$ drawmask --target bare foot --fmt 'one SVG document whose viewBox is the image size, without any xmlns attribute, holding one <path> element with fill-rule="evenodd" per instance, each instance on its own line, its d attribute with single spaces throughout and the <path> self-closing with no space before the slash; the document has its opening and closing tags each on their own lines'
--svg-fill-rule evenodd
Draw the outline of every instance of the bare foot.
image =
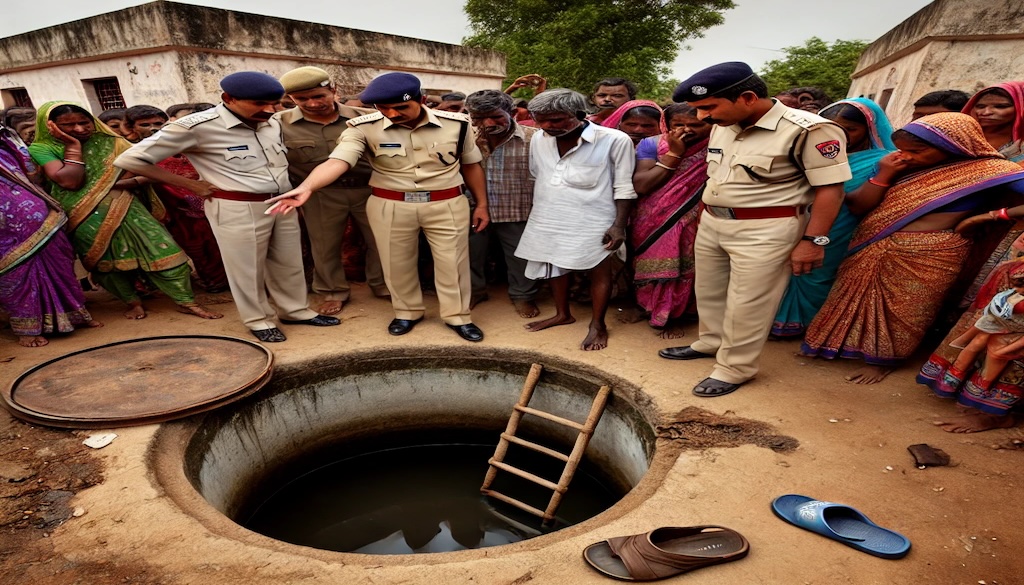
<svg viewBox="0 0 1024 585">
<path fill-rule="evenodd" d="M 885 379 L 895 369 L 879 366 L 874 366 L 868 365 L 857 370 L 844 378 L 849 382 L 860 384 L 872 384 L 877 383 Z"/>
<path fill-rule="evenodd" d="M 591 324 L 588 335 L 583 341 L 580 348 L 585 351 L 594 351 L 606 348 L 608 343 L 608 336 L 607 329 L 602 326 L 596 326 Z"/>
<path fill-rule="evenodd" d="M 933 421 L 935 425 L 947 432 L 958 433 L 969 433 L 980 432 L 988 430 L 1013 427 L 1016 423 L 1012 415 L 994 415 L 976 411 L 942 421 Z"/>
<path fill-rule="evenodd" d="M 132 320 L 142 319 L 146 317 L 146 312 L 139 300 L 135 302 L 129 303 L 129 310 L 124 313 L 125 318 Z"/>
<path fill-rule="evenodd" d="M 334 315 L 340 313 L 344 305 L 344 301 L 338 300 L 326 300 L 317 309 L 317 313 L 324 315 Z"/>
<path fill-rule="evenodd" d="M 649 318 L 650 314 L 637 306 L 633 306 L 631 307 L 623 308 L 619 310 L 616 318 L 620 323 L 629 324 L 640 322 Z"/>
<path fill-rule="evenodd" d="M 674 324 L 670 322 L 670 323 L 663 327 L 654 329 L 661 339 L 675 339 L 684 337 L 685 333 L 684 328 L 678 324 Z"/>
<path fill-rule="evenodd" d="M 183 313 L 190 314 L 206 319 L 219 319 L 223 317 L 223 315 L 219 313 L 213 312 L 198 304 L 192 305 L 178 305 L 178 310 Z"/>
<path fill-rule="evenodd" d="M 19 344 L 25 347 L 40 347 L 44 346 L 48 344 L 48 340 L 41 336 L 18 336 L 18 340 Z"/>
<path fill-rule="evenodd" d="M 561 315 L 557 314 L 549 319 L 532 322 L 524 326 L 525 329 L 532 332 L 540 331 L 551 327 L 570 324 L 576 322 L 575 318 L 570 315 Z"/>
<path fill-rule="evenodd" d="M 540 312 L 535 302 L 530 300 L 517 299 L 519 300 L 513 300 L 513 304 L 518 315 L 523 318 L 529 318 L 536 317 Z"/>
<path fill-rule="evenodd" d="M 92 328 L 104 327 L 103 323 L 97 320 L 92 320 L 85 323 L 85 326 Z"/>
</svg>

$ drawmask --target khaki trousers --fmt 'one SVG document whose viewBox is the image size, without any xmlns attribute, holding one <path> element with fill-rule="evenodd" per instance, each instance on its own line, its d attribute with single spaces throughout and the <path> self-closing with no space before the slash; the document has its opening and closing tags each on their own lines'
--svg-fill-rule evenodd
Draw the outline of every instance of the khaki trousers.
<svg viewBox="0 0 1024 585">
<path fill-rule="evenodd" d="M 716 355 L 716 365 L 710 377 L 730 383 L 743 383 L 753 378 L 758 371 L 759 358 L 778 307 L 791 276 L 790 254 L 803 233 L 807 217 L 751 220 L 722 219 L 705 212 L 701 216 L 695 243 L 695 290 L 699 321 L 699 339 L 690 346 L 696 351 Z"/>
<path fill-rule="evenodd" d="M 213 198 L 206 201 L 205 210 L 222 255 L 231 293 L 243 324 L 251 330 L 259 330 L 277 327 L 275 310 L 268 301 L 267 290 L 279 309 L 281 317 L 290 320 L 305 320 L 313 318 L 318 314 L 309 309 L 301 255 L 300 227 L 297 214 L 265 215 L 266 203 L 235 201 Z"/>
<path fill-rule="evenodd" d="M 324 192 L 318 192 L 303 206 L 303 216 L 308 231 L 314 263 L 313 291 L 324 296 L 324 300 L 348 301 L 350 294 L 350 286 L 346 278 L 342 258 L 342 252 L 347 221 L 351 217 L 367 243 L 367 252 L 365 269 L 368 284 L 377 296 L 387 293 L 384 281 L 379 255 L 366 212 L 366 202 L 370 195 L 370 187 Z"/>
<path fill-rule="evenodd" d="M 468 244 L 470 217 L 468 200 L 462 195 L 438 202 L 415 203 L 396 201 L 371 196 L 367 203 L 367 213 L 380 256 L 385 281 L 390 292 L 396 318 L 413 320 L 421 318 L 425 311 L 418 273 L 418 236 L 423 232 L 430 246 L 434 261 L 435 283 L 441 319 L 449 325 L 464 325 L 472 322 L 469 309 L 471 290 Z"/>
</svg>

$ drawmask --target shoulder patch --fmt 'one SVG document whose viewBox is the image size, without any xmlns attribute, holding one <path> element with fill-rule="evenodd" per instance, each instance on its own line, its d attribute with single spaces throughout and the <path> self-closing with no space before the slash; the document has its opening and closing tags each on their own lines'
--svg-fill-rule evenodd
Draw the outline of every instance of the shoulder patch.
<svg viewBox="0 0 1024 585">
<path fill-rule="evenodd" d="M 348 120 L 347 124 L 350 126 L 355 126 L 375 121 L 385 118 L 379 111 L 375 111 L 370 113 Z"/>
<path fill-rule="evenodd" d="M 792 123 L 806 129 L 810 129 L 816 126 L 826 123 L 831 123 L 828 120 L 809 112 L 787 108 L 782 117 Z"/>
<path fill-rule="evenodd" d="M 213 109 L 205 111 L 197 112 L 181 118 L 169 123 L 189 129 L 199 124 L 219 118 L 219 114 Z"/>
</svg>

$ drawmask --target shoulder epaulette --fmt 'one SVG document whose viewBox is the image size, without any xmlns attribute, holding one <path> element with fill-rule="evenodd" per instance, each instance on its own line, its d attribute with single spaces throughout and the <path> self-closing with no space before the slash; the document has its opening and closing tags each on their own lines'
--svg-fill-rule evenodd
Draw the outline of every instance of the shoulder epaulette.
<svg viewBox="0 0 1024 585">
<path fill-rule="evenodd" d="M 212 109 L 209 110 L 195 113 L 183 117 L 170 123 L 181 126 L 188 129 L 205 122 L 219 118 L 219 113 Z"/>
<path fill-rule="evenodd" d="M 451 112 L 440 110 L 432 110 L 433 114 L 438 117 L 447 119 L 456 120 L 462 122 L 471 122 L 468 114 L 459 113 L 455 112 Z"/>
<path fill-rule="evenodd" d="M 830 121 L 810 112 L 806 112 L 801 110 L 787 109 L 783 114 L 783 118 L 794 124 L 806 129 L 810 129 L 821 124 L 830 123 Z"/>
<path fill-rule="evenodd" d="M 379 120 L 385 117 L 379 111 L 376 111 L 348 120 L 347 124 L 350 126 L 355 126 Z"/>
</svg>

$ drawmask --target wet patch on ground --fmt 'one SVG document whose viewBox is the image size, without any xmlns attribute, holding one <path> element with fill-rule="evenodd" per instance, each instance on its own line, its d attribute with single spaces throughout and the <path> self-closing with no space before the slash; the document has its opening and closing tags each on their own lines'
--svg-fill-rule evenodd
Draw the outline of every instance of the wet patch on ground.
<svg viewBox="0 0 1024 585">
<path fill-rule="evenodd" d="M 687 407 L 672 416 L 669 421 L 656 427 L 658 438 L 668 440 L 685 450 L 695 450 L 718 447 L 737 447 L 742 445 L 751 444 L 778 452 L 791 452 L 799 446 L 798 440 L 789 436 L 778 434 L 772 426 L 764 422 L 727 415 L 718 415 L 696 407 Z"/>
<path fill-rule="evenodd" d="M 71 500 L 78 492 L 103 481 L 103 463 L 81 442 L 89 433 L 48 429 L 25 424 L 0 413 L 0 544 L 0 574 L 5 574 L 5 582 L 32 582 L 6 579 L 48 558 L 46 551 L 51 546 L 43 541 L 55 529 L 74 516 Z"/>
</svg>

